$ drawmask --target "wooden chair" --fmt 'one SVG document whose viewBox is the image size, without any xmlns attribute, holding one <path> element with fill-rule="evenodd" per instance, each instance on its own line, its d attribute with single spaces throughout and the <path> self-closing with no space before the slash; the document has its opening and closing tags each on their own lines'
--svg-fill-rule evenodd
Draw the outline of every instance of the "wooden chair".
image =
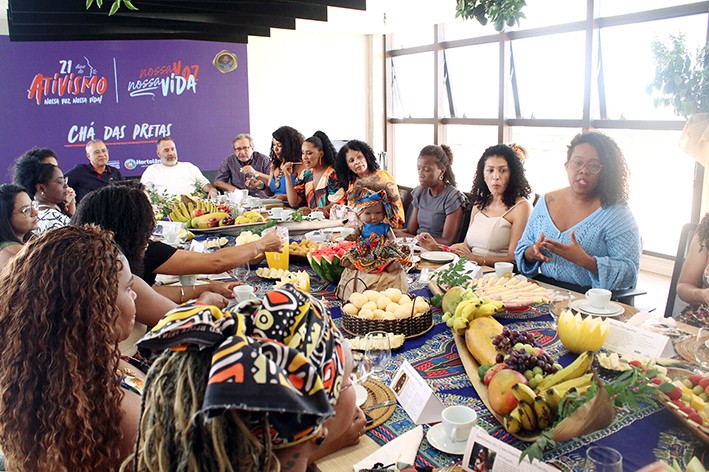
<svg viewBox="0 0 709 472">
<path fill-rule="evenodd" d="M 401 199 L 405 214 L 405 220 L 404 229 L 409 221 L 412 209 L 411 203 L 412 201 L 412 192 L 413 188 L 399 185 L 397 185 L 399 193 Z"/>
<path fill-rule="evenodd" d="M 677 283 L 692 240 L 698 225 L 695 223 L 690 223 L 683 225 L 681 232 L 670 284 L 664 317 L 671 317 L 673 314 L 677 300 Z"/>
</svg>

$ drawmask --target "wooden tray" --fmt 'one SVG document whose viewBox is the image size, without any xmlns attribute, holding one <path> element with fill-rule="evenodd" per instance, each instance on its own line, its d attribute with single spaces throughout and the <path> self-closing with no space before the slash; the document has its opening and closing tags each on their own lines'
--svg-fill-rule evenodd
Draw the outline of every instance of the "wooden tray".
<svg viewBox="0 0 709 472">
<path fill-rule="evenodd" d="M 190 231 L 196 234 L 202 234 L 217 233 L 238 236 L 242 231 L 253 227 L 260 226 L 270 221 L 268 219 L 265 221 L 252 223 L 231 225 L 223 226 L 219 226 L 211 228 L 189 228 L 189 232 Z"/>
<path fill-rule="evenodd" d="M 658 390 L 657 397 L 662 404 L 682 423 L 700 440 L 706 445 L 709 446 L 709 428 L 699 425 L 693 421 L 689 421 L 688 417 L 684 412 L 680 411 L 678 406 L 671 402 L 669 398 Z M 673 379 L 679 377 L 687 377 L 695 373 L 686 369 L 669 368 L 668 371 L 667 376 Z"/>
<path fill-rule="evenodd" d="M 502 417 L 494 412 L 491 408 L 487 394 L 487 389 L 483 381 L 479 377 L 478 372 L 479 364 L 468 350 L 463 336 L 457 334 L 453 334 L 460 357 L 462 363 L 473 387 L 476 391 L 479 397 L 488 409 L 502 425 Z M 535 432 L 525 432 L 521 431 L 515 434 L 509 433 L 525 442 L 533 442 L 538 438 L 539 434 Z"/>
</svg>

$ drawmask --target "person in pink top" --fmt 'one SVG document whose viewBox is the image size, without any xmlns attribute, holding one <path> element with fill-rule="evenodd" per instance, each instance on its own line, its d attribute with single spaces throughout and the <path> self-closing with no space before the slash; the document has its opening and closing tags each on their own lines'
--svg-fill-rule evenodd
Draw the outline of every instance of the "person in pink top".
<svg viewBox="0 0 709 472">
<path fill-rule="evenodd" d="M 496 262 L 514 262 L 514 252 L 533 207 L 528 199 L 531 190 L 524 173 L 523 160 L 526 156 L 526 151 L 521 146 L 500 144 L 486 148 L 478 163 L 472 191 L 472 204 L 471 221 L 464 242 L 451 246 L 450 250 L 480 265 L 492 266 Z M 419 245 L 428 250 L 445 250 L 426 232 L 419 236 Z"/>
</svg>

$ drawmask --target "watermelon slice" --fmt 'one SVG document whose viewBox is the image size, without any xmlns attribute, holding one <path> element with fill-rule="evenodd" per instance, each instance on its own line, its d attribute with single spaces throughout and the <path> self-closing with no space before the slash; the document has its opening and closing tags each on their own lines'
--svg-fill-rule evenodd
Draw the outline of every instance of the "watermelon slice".
<svg viewBox="0 0 709 472">
<path fill-rule="evenodd" d="M 317 249 L 307 254 L 308 259 L 311 266 L 314 271 L 318 276 L 331 283 L 338 283 L 344 268 L 341 262 L 341 257 L 353 247 L 355 243 L 351 241 L 342 241 L 335 244 L 322 245 Z"/>
</svg>

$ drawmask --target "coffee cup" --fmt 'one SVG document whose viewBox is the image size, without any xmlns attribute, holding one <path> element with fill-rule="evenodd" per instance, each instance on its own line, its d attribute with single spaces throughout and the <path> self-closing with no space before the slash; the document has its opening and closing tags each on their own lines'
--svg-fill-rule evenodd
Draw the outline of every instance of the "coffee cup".
<svg viewBox="0 0 709 472">
<path fill-rule="evenodd" d="M 495 275 L 499 278 L 504 276 L 513 272 L 513 264 L 509 262 L 496 262 L 494 265 Z"/>
<path fill-rule="evenodd" d="M 165 244 L 166 243 L 171 245 L 177 243 L 178 237 L 178 233 L 172 232 L 170 233 L 165 233 L 163 236 Z"/>
<path fill-rule="evenodd" d="M 460 405 L 446 407 L 442 413 L 442 421 L 446 437 L 455 442 L 462 442 L 467 441 L 471 431 L 477 422 L 477 415 L 474 410 L 466 406 Z"/>
<path fill-rule="evenodd" d="M 589 303 L 594 307 L 599 309 L 603 309 L 607 307 L 611 300 L 612 292 L 609 290 L 598 288 L 593 288 L 587 291 L 585 295 Z"/>
<path fill-rule="evenodd" d="M 192 286 L 196 284 L 196 275 L 179 275 L 179 281 L 180 285 L 185 286 Z"/>
<path fill-rule="evenodd" d="M 284 209 L 280 207 L 275 207 L 277 208 L 273 208 L 270 210 L 270 214 L 273 219 L 278 219 L 279 221 L 282 217 Z"/>
<path fill-rule="evenodd" d="M 255 298 L 255 290 L 253 286 L 247 285 L 238 285 L 233 288 L 233 292 L 236 299 L 238 303 Z"/>
<path fill-rule="evenodd" d="M 314 211 L 310 213 L 311 218 L 314 219 L 319 220 L 323 220 L 324 218 L 324 213 L 320 211 Z"/>
</svg>

